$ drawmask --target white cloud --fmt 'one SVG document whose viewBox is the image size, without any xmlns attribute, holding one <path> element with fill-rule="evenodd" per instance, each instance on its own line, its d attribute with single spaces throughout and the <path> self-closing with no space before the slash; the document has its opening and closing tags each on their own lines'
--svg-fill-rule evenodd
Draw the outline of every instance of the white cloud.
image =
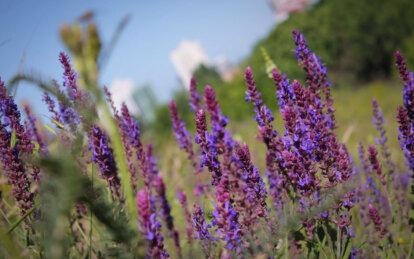
<svg viewBox="0 0 414 259">
<path fill-rule="evenodd" d="M 120 109 L 123 102 L 127 105 L 132 115 L 133 114 L 138 115 L 140 111 L 138 107 L 133 99 L 133 94 L 135 90 L 134 83 L 132 79 L 128 79 L 115 78 L 112 83 L 110 89 L 114 103 L 118 110 L 119 109 Z"/>
<path fill-rule="evenodd" d="M 186 89 L 190 88 L 189 87 L 191 76 L 195 69 L 197 69 L 200 64 L 208 65 L 210 62 L 200 42 L 196 41 L 182 40 L 179 45 L 175 50 L 170 53 L 170 58 L 182 82 Z"/>
</svg>

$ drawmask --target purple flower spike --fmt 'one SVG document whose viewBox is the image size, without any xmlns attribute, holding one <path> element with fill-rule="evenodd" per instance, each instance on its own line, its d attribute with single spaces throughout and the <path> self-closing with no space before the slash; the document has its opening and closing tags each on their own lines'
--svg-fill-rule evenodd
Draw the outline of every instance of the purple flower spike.
<svg viewBox="0 0 414 259">
<path fill-rule="evenodd" d="M 69 96 L 71 100 L 75 102 L 79 102 L 83 100 L 81 99 L 86 95 L 77 85 L 77 79 L 78 75 L 77 74 L 71 66 L 69 57 L 64 53 L 60 51 L 59 58 L 59 59 L 65 71 L 64 72 L 64 82 L 63 84 L 66 88 Z"/>
<path fill-rule="evenodd" d="M 47 154 L 48 152 L 47 148 L 42 136 L 40 134 L 38 129 L 36 125 L 37 120 L 28 104 L 24 104 L 24 110 L 26 114 L 28 120 L 26 126 L 26 128 L 30 137 L 30 139 L 32 139 L 38 143 L 40 148 L 40 153 Z"/>
<path fill-rule="evenodd" d="M 405 61 L 403 56 L 398 50 L 395 54 L 396 58 L 396 66 L 400 73 L 400 77 L 403 81 L 404 89 L 403 87 L 403 92 L 404 106 L 407 111 L 408 116 L 412 121 L 414 118 L 414 79 L 413 72 L 408 70 L 407 67 L 406 61 Z"/>
<path fill-rule="evenodd" d="M 63 123 L 63 121 L 61 118 L 60 114 L 55 109 L 56 104 L 54 100 L 53 100 L 47 92 L 44 92 L 42 100 L 48 105 L 48 107 L 49 111 L 53 114 L 52 119 L 60 123 Z"/>
<path fill-rule="evenodd" d="M 351 249 L 350 259 L 357 259 L 357 256 L 359 252 L 360 251 L 356 249 L 354 245 Z"/>
<path fill-rule="evenodd" d="M 383 115 L 383 114 L 378 106 L 376 99 L 375 98 L 372 100 L 373 112 L 373 119 L 374 125 L 379 133 L 380 133 L 380 138 L 376 139 L 377 145 L 381 146 L 381 154 L 383 158 L 384 158 L 387 165 L 389 166 L 391 179 L 394 179 L 394 171 L 396 170 L 396 166 L 395 164 L 391 159 L 391 154 L 387 145 L 387 143 L 388 139 L 386 135 L 386 131 L 384 127 L 385 121 Z"/>
<path fill-rule="evenodd" d="M 146 189 L 142 189 L 137 192 L 137 203 L 139 228 L 143 235 L 147 240 L 147 258 L 168 258 L 169 254 L 164 249 L 163 237 L 161 234 L 161 224 L 156 221 L 155 215 L 152 211 L 150 203 L 150 199 L 149 194 L 144 190 Z"/>
<path fill-rule="evenodd" d="M 257 168 L 252 163 L 250 157 L 250 152 L 248 147 L 246 143 L 244 143 L 243 146 L 237 149 L 237 155 L 240 161 L 243 165 L 244 177 L 249 196 L 253 203 L 256 203 L 255 209 L 255 213 L 260 217 L 265 217 L 267 213 L 267 206 L 266 202 L 267 194 L 264 183 Z"/>
<path fill-rule="evenodd" d="M 228 175 L 226 174 L 221 177 L 219 185 L 216 188 L 216 198 L 218 202 L 217 204 L 214 204 L 215 208 L 212 212 L 214 218 L 212 222 L 213 226 L 217 226 L 216 231 L 218 235 L 222 240 L 226 241 L 226 249 L 233 250 L 239 253 L 241 251 L 241 247 L 238 245 L 241 241 L 241 236 L 242 232 L 240 228 L 239 219 L 239 213 L 235 209 L 231 203 L 229 189 L 229 182 Z"/>
<path fill-rule="evenodd" d="M 275 207 L 280 208 L 282 205 L 282 197 L 286 191 L 286 177 L 283 173 L 285 170 L 284 160 L 282 155 L 282 151 L 285 150 L 285 145 L 282 139 L 274 129 L 271 123 L 274 119 L 270 110 L 266 108 L 261 98 L 261 93 L 257 91 L 253 75 L 250 67 L 246 67 L 244 77 L 247 88 L 246 93 L 247 96 L 245 100 L 248 101 L 250 100 L 254 107 L 254 110 L 256 114 L 255 119 L 258 124 L 258 129 L 260 133 L 260 139 L 266 146 L 268 150 L 266 154 L 266 164 L 267 172 L 266 174 L 269 180 L 269 188 Z"/>
<path fill-rule="evenodd" d="M 201 207 L 199 203 L 195 203 L 194 205 L 193 214 L 193 227 L 196 235 L 195 239 L 205 240 L 205 241 L 209 242 L 215 240 L 211 236 L 207 228 L 211 228 L 211 226 L 206 224 L 204 217 L 205 212 L 204 211 Z"/>
<path fill-rule="evenodd" d="M 369 157 L 368 156 L 371 165 L 372 171 L 376 173 L 382 184 L 385 185 L 386 183 L 378 158 L 378 153 L 374 145 L 370 145 L 368 149 Z"/>
<path fill-rule="evenodd" d="M 109 144 L 108 138 L 104 132 L 98 126 L 94 125 L 89 133 L 89 150 L 92 150 L 93 154 L 93 161 L 98 165 L 100 177 L 106 180 L 111 188 L 111 190 L 115 196 L 120 197 L 120 179 L 118 178 L 117 171 L 116 163 L 113 156 L 113 151 Z"/>
<path fill-rule="evenodd" d="M 200 96 L 197 92 L 197 86 L 195 77 L 194 76 L 191 78 L 190 87 L 190 109 L 195 113 L 197 113 L 198 110 L 203 109 L 203 107 L 200 102 Z"/>
<path fill-rule="evenodd" d="M 172 99 L 170 102 L 170 113 L 172 120 L 172 127 L 174 132 L 175 138 L 180 145 L 180 149 L 184 149 L 187 153 L 188 154 L 188 158 L 191 162 L 192 166 L 197 170 L 194 172 L 200 173 L 201 169 L 198 165 L 193 149 L 192 144 L 191 137 L 185 126 L 185 124 L 181 119 L 178 114 L 176 104 Z"/>
<path fill-rule="evenodd" d="M 193 227 L 195 236 L 194 239 L 198 239 L 200 244 L 202 247 L 203 251 L 206 256 L 206 258 L 210 258 L 210 256 L 212 253 L 211 248 L 216 245 L 215 244 L 215 238 L 210 234 L 209 229 L 211 225 L 206 223 L 204 216 L 205 213 L 199 203 L 195 203 L 194 205 L 193 212 Z"/>
<path fill-rule="evenodd" d="M 22 215 L 33 206 L 34 200 L 34 194 L 30 189 L 31 184 L 27 172 L 27 167 L 21 159 L 19 154 L 24 153 L 31 154 L 34 146 L 32 144 L 28 133 L 20 123 L 20 113 L 12 97 L 8 95 L 6 87 L 0 77 L 0 153 L 2 168 L 6 173 L 8 180 L 8 184 L 12 185 L 12 189 L 11 193 L 19 204 L 21 210 L 19 215 Z M 11 145 L 11 137 L 14 131 L 15 135 L 16 143 L 13 148 Z"/>
<path fill-rule="evenodd" d="M 293 34 L 295 43 L 297 47 L 295 51 L 298 60 L 300 65 L 302 66 L 306 73 L 306 82 L 309 86 L 309 91 L 317 96 L 322 90 L 324 94 L 324 100 L 326 104 L 328 119 L 329 117 L 328 123 L 331 130 L 335 129 L 337 127 L 334 114 L 335 110 L 332 105 L 333 105 L 333 99 L 331 95 L 330 90 L 331 83 L 327 79 L 327 69 L 316 55 L 309 49 L 305 39 L 301 33 L 297 30 L 293 30 L 292 33 Z"/>
<path fill-rule="evenodd" d="M 294 94 L 292 91 L 291 85 L 289 84 L 289 80 L 287 79 L 286 74 L 281 75 L 279 71 L 275 68 L 272 73 L 274 82 L 275 82 L 276 89 L 278 96 L 277 98 L 280 109 L 282 111 L 284 107 L 288 102 L 293 100 L 294 96 Z"/>
<path fill-rule="evenodd" d="M 220 107 L 216 98 L 216 94 L 211 86 L 207 85 L 204 91 L 204 100 L 207 111 L 210 115 L 210 119 L 212 132 L 217 143 L 216 147 L 217 151 L 221 154 L 227 152 L 225 155 L 230 161 L 230 156 L 232 151 L 233 145 L 233 140 L 229 132 L 225 128 L 229 122 L 229 119 L 225 116 L 223 116 Z"/>
<path fill-rule="evenodd" d="M 6 173 L 7 178 L 8 176 L 8 184 L 12 185 L 12 190 L 11 194 L 15 197 L 16 201 L 19 202 L 19 206 L 21 210 L 19 215 L 22 215 L 29 209 L 33 206 L 34 200 L 34 193 L 30 189 L 31 183 L 28 177 L 27 173 L 26 168 L 21 160 L 18 155 L 18 150 L 15 148 L 10 148 L 10 135 L 5 128 L 4 125 L 1 125 L 0 132 L 0 152 L 2 164 L 2 168 Z"/>
<path fill-rule="evenodd" d="M 377 209 L 373 205 L 369 204 L 369 215 L 371 219 L 375 226 L 375 228 L 379 233 L 380 238 L 384 238 L 386 236 L 386 232 L 382 223 L 382 220 L 380 215 Z"/>
<path fill-rule="evenodd" d="M 264 143 L 269 147 L 271 140 L 278 134 L 273 128 L 271 123 L 274 119 L 271 110 L 266 108 L 261 98 L 261 93 L 257 91 L 257 90 L 251 68 L 247 67 L 244 75 L 247 88 L 246 94 L 247 96 L 245 100 L 247 101 L 251 101 L 255 108 L 254 110 L 256 114 L 255 120 L 256 120 L 259 126 L 259 130 L 261 133 Z"/>
<path fill-rule="evenodd" d="M 174 237 L 173 238 L 177 253 L 181 254 L 181 250 L 179 242 L 179 236 L 178 232 L 174 227 L 174 223 L 173 218 L 171 214 L 171 207 L 167 199 L 166 194 L 166 189 L 165 184 L 162 177 L 161 176 L 157 176 L 155 177 L 154 186 L 158 195 L 158 199 L 160 203 L 161 213 L 164 220 L 170 236 Z"/>
<path fill-rule="evenodd" d="M 134 190 L 137 190 L 137 185 L 138 177 L 136 165 L 136 160 L 134 156 L 134 151 L 139 148 L 142 147 L 140 139 L 140 129 L 137 121 L 132 118 L 126 105 L 123 102 L 121 109 L 122 114 L 120 115 L 112 99 L 112 95 L 106 86 L 104 88 L 104 92 L 106 96 L 107 101 L 110 105 L 112 109 L 114 117 L 116 121 L 121 134 L 121 138 L 124 148 L 128 166 L 131 176 Z"/>
<path fill-rule="evenodd" d="M 400 133 L 398 137 L 401 143 L 401 147 L 405 154 L 409 167 L 411 171 L 411 177 L 414 178 L 414 128 L 414 79 L 413 72 L 408 70 L 406 62 L 403 57 L 398 50 L 395 55 L 396 57 L 396 65 L 400 73 L 400 77 L 403 81 L 403 95 L 404 105 L 398 108 L 397 119 L 399 124 L 399 133 Z M 411 192 L 414 193 L 414 183 L 411 186 Z"/>
<path fill-rule="evenodd" d="M 206 166 L 212 174 L 212 185 L 215 186 L 219 184 L 222 175 L 220 163 L 217 156 L 216 143 L 216 139 L 215 141 L 214 135 L 209 135 L 207 129 L 206 118 L 204 110 L 199 110 L 196 115 L 195 124 L 196 122 L 196 135 L 195 142 L 201 146 L 202 152 L 201 159 L 202 161 L 200 166 Z"/>
<path fill-rule="evenodd" d="M 149 189 L 150 182 L 148 169 L 147 158 L 146 153 L 140 138 L 141 134 L 139 126 L 137 121 L 131 116 L 128 108 L 124 102 L 121 108 L 121 116 L 114 115 L 116 119 L 118 116 L 118 124 L 121 131 L 121 135 L 127 152 L 127 156 L 128 162 L 130 166 L 130 170 L 134 183 L 133 183 L 136 188 L 136 183 L 138 179 L 137 169 L 136 169 L 134 160 L 137 160 L 144 180 L 145 185 Z M 132 159 L 135 151 L 135 159 Z"/>
</svg>

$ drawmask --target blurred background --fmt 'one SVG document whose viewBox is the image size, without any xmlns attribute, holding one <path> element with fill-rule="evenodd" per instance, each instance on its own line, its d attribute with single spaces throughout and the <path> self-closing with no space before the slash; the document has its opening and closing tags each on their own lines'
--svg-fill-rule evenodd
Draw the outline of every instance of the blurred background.
<svg viewBox="0 0 414 259">
<path fill-rule="evenodd" d="M 329 68 L 328 77 L 332 83 L 339 126 L 338 133 L 348 145 L 351 153 L 355 153 L 358 141 L 372 142 L 375 132 L 372 123 L 371 99 L 377 98 L 386 118 L 392 144 L 398 149 L 395 115 L 397 106 L 402 102 L 401 85 L 394 68 L 394 52 L 398 49 L 404 54 L 411 69 L 414 61 L 414 0 L 259 0 L 193 1 L 185 0 L 177 2 L 167 1 L 57 1 L 1 0 L 0 5 L 0 75 L 6 82 L 19 73 L 32 73 L 61 82 L 62 69 L 57 57 L 60 51 L 66 51 L 59 35 L 59 30 L 64 23 L 81 22 L 86 19 L 94 19 L 105 47 L 111 46 L 111 38 L 122 21 L 127 21 L 100 73 L 100 83 L 109 87 L 113 94 L 116 104 L 126 102 L 148 136 L 157 135 L 156 145 L 163 145 L 172 141 L 172 135 L 167 103 L 172 98 L 176 100 L 181 116 L 193 130 L 193 118 L 188 105 L 188 88 L 191 75 L 195 75 L 201 92 L 206 84 L 212 85 L 217 92 L 223 113 L 230 118 L 230 130 L 237 128 L 239 138 L 253 143 L 256 131 L 251 104 L 244 102 L 244 92 L 243 71 L 247 65 L 252 67 L 258 86 L 267 105 L 278 114 L 273 83 L 266 71 L 265 51 L 279 70 L 291 79 L 296 78 L 303 82 L 304 74 L 300 69 L 294 54 L 295 47 L 291 31 L 296 28 L 304 34 L 310 47 Z M 42 119 L 47 117 L 47 108 L 41 101 L 41 91 L 26 83 L 20 83 L 16 95 L 18 102 L 28 101 Z M 283 130 L 281 118 L 277 116 L 275 124 L 279 130 Z"/>
</svg>

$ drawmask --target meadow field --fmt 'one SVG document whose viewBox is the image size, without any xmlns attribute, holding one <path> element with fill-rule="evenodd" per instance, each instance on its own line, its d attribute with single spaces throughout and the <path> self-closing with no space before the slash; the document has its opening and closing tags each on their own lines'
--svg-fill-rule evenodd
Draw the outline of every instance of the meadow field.
<svg viewBox="0 0 414 259">
<path fill-rule="evenodd" d="M 392 71 L 382 77 L 374 69 L 356 68 L 352 77 L 337 68 L 343 65 L 335 63 L 330 81 L 330 55 L 327 63 L 309 46 L 316 46 L 302 32 L 293 28 L 289 30 L 290 48 L 271 50 L 272 38 L 284 35 L 288 24 L 302 21 L 298 15 L 281 25 L 281 34 L 273 32 L 254 49 L 253 55 L 239 64 L 239 74 L 230 82 L 221 81 L 214 73 L 196 71 L 188 91 L 177 93 L 169 103 L 158 106 L 154 122 L 145 124 L 132 114 L 128 105 L 116 106 L 110 89 L 100 84 L 103 43 L 94 20 L 63 25 L 60 32 L 67 51 L 57 55 L 62 71 L 62 79 L 47 80 L 33 73 L 18 73 L 14 78 L 0 78 L 0 257 L 5 258 L 342 258 L 413 258 L 414 226 L 414 77 L 407 60 L 398 49 L 392 50 Z M 22 81 L 43 90 L 42 101 L 49 113 L 41 118 L 28 103 L 16 104 L 15 91 Z M 322 1 L 316 12 L 333 6 Z M 374 77 L 354 79 L 361 71 Z M 277 53 L 292 56 L 284 61 Z M 256 54 L 261 46 L 260 60 Z"/>
</svg>

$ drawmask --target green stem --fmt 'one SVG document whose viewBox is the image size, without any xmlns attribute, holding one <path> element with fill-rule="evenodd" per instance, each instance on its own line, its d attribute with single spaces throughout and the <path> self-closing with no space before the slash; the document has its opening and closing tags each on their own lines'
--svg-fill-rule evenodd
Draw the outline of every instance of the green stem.
<svg viewBox="0 0 414 259">
<path fill-rule="evenodd" d="M 90 218 L 89 223 L 90 227 L 89 238 L 89 259 L 92 259 L 92 222 L 93 224 L 92 219 L 93 213 L 92 215 L 92 211 L 90 208 Z M 91 180 L 92 190 L 93 188 L 93 183 L 94 177 L 93 164 L 91 164 L 91 168 L 92 176 Z"/>
<path fill-rule="evenodd" d="M 80 226 L 78 221 L 75 221 L 75 224 L 81 234 L 81 235 L 85 240 L 87 242 L 88 246 L 90 246 L 90 242 L 87 237 L 86 235 Z"/>
<path fill-rule="evenodd" d="M 323 224 L 321 225 L 324 231 L 325 235 L 326 237 L 327 235 L 327 239 L 330 247 L 331 247 L 333 257 L 335 254 L 335 252 L 332 238 L 331 237 L 329 234 L 327 229 L 325 225 Z"/>
<path fill-rule="evenodd" d="M 25 218 L 33 212 L 36 207 L 37 206 L 34 206 L 31 208 L 22 216 L 7 230 L 7 234 L 11 233 Z"/>
<path fill-rule="evenodd" d="M 409 251 L 407 257 L 407 258 L 411 258 L 412 250 L 413 250 L 414 240 L 414 231 L 411 235 L 411 238 Z"/>
<path fill-rule="evenodd" d="M 325 247 L 324 248 L 325 244 L 327 238 L 325 234 L 324 238 L 322 242 L 321 241 L 318 234 L 316 234 L 316 236 L 320 250 L 324 255 L 326 259 L 329 259 L 328 255 L 326 254 Z"/>
<path fill-rule="evenodd" d="M 289 259 L 289 248 L 288 237 L 287 220 L 287 213 L 286 208 L 283 209 L 284 213 L 284 218 L 286 227 L 285 232 L 286 230 L 285 241 L 284 239 L 285 245 L 285 258 L 288 259 Z"/>
<path fill-rule="evenodd" d="M 400 252 L 399 254 L 400 247 L 397 243 L 396 247 L 397 246 L 395 250 L 397 258 L 400 258 Z"/>
<path fill-rule="evenodd" d="M 1 208 L 0 207 L 0 211 L 5 220 L 7 221 L 8 225 L 11 225 L 11 222 L 9 220 L 7 216 Z"/>
<path fill-rule="evenodd" d="M 338 223 L 337 226 L 337 250 L 336 255 L 337 253 L 337 258 L 340 259 L 341 253 L 341 245 L 342 231 Z M 339 213 L 338 211 L 337 215 L 337 219 L 339 223 L 339 217 L 340 219 Z"/>
<path fill-rule="evenodd" d="M 288 234 L 286 231 L 285 240 L 285 258 L 288 259 L 289 259 L 289 253 L 288 238 Z"/>
</svg>

